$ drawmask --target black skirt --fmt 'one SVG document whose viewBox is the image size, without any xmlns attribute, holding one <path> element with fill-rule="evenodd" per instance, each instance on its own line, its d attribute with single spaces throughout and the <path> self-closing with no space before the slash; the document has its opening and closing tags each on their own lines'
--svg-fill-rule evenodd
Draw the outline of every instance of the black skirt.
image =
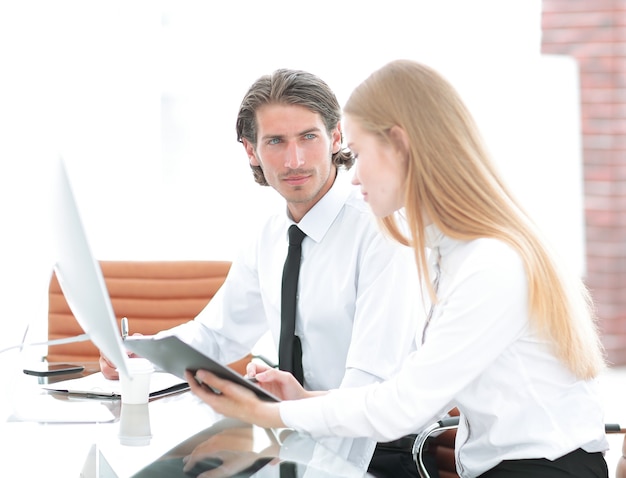
<svg viewBox="0 0 626 478">
<path fill-rule="evenodd" d="M 580 448 L 553 461 L 544 458 L 540 459 L 505 460 L 490 470 L 479 476 L 479 478 L 567 478 L 573 477 L 580 478 L 609 478 L 607 464 L 602 453 L 588 453 Z"/>
</svg>

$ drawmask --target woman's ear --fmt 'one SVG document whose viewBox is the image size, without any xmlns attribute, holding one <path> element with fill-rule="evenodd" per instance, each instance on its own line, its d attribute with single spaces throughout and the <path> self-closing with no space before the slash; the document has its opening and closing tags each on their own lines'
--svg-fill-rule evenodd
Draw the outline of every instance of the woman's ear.
<svg viewBox="0 0 626 478">
<path fill-rule="evenodd" d="M 250 142 L 244 138 L 242 138 L 243 145 L 245 149 L 247 155 L 249 159 L 249 162 L 251 166 L 260 166 L 260 163 L 257 158 L 254 145 Z"/>
<path fill-rule="evenodd" d="M 389 138 L 392 145 L 402 154 L 408 154 L 409 150 L 409 143 L 408 136 L 406 132 L 401 126 L 395 125 L 389 131 Z"/>
</svg>

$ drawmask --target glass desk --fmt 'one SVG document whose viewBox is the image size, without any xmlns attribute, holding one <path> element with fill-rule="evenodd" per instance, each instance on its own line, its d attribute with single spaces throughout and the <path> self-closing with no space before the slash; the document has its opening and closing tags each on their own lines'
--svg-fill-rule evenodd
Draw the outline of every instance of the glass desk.
<svg viewBox="0 0 626 478">
<path fill-rule="evenodd" d="M 38 407 L 37 399 L 76 410 L 77 416 L 85 411 L 81 407 L 97 407 L 106 413 L 102 422 L 85 421 L 81 423 L 57 421 L 42 416 L 39 421 L 12 415 L 0 425 L 0 439 L 2 447 L 3 469 L 12 471 L 11 476 L 24 477 L 44 476 L 49 477 L 120 478 L 193 477 L 204 471 L 214 470 L 211 476 L 299 478 L 304 477 L 368 477 L 372 476 L 335 454 L 329 447 L 290 430 L 270 430 L 248 425 L 217 415 L 209 407 L 188 391 L 153 400 L 145 405 L 121 404 L 119 399 L 99 400 L 69 397 L 41 391 L 34 376 L 19 381 L 30 381 L 32 386 L 25 387 L 15 398 L 23 406 L 25 401 L 34 399 L 32 407 Z"/>
</svg>

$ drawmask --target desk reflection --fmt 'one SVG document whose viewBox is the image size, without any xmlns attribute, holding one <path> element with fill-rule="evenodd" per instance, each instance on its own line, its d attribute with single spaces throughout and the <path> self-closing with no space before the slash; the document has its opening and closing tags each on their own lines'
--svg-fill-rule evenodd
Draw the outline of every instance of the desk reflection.
<svg viewBox="0 0 626 478">
<path fill-rule="evenodd" d="M 149 409 L 148 403 L 140 404 L 135 404 L 121 403 L 119 431 L 119 437 L 121 445 L 134 446 L 145 446 L 150 444 L 151 436 Z"/>
<path fill-rule="evenodd" d="M 12 407 L 22 401 L 25 408 L 29 400 L 45 398 L 82 411 L 83 402 L 106 407 L 114 419 L 105 421 L 61 420 L 54 414 L 57 407 L 50 407 L 47 415 L 41 419 L 25 418 L 11 411 L 0 423 L 0 440 L 3 444 L 3 469 L 21 470 L 16 476 L 41 476 L 64 478 L 78 476 L 85 478 L 238 477 L 322 478 L 331 477 L 362 478 L 371 476 L 332 449 L 333 441 L 316 442 L 309 437 L 289 430 L 267 430 L 222 417 L 188 391 L 166 396 L 141 405 L 124 404 L 118 399 L 88 399 L 46 391 L 31 376 L 16 374 L 15 386 L 5 390 L 6 402 Z"/>
<path fill-rule="evenodd" d="M 131 478 L 224 477 L 275 477 L 286 478 L 309 477 L 332 477 L 361 478 L 370 476 L 350 463 L 338 457 L 330 450 L 306 436 L 285 429 L 279 433 L 273 430 L 263 429 L 230 419 L 224 419 L 178 444 L 149 465 L 138 472 Z"/>
</svg>

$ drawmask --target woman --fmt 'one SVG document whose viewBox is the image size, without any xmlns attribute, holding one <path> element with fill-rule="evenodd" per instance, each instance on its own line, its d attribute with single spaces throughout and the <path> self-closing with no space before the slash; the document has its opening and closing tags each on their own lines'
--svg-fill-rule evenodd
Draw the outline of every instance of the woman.
<svg viewBox="0 0 626 478">
<path fill-rule="evenodd" d="M 425 315 L 419 350 L 411 355 L 398 375 L 386 382 L 371 386 L 313 394 L 302 390 L 288 374 L 274 370 L 248 369 L 264 387 L 286 399 L 279 404 L 260 402 L 242 389 L 202 371 L 187 376 L 193 391 L 220 413 L 267 427 L 290 427 L 315 436 L 366 436 L 389 441 L 427 426 L 455 406 L 462 412 L 456 443 L 457 468 L 462 477 L 565 476 L 608 477 L 603 453 L 609 447 L 604 435 L 603 414 L 594 379 L 605 365 L 588 293 L 576 276 L 566 273 L 547 248 L 530 219 L 512 197 L 487 156 L 474 122 L 455 90 L 438 73 L 416 62 L 400 60 L 387 64 L 358 86 L 345 105 L 345 134 L 357 160 L 355 179 L 376 216 L 391 237 L 414 248 L 426 303 L 431 303 Z M 396 221 L 396 212 L 404 208 L 406 225 Z M 222 395 L 212 394 L 205 386 L 221 390 Z"/>
</svg>

